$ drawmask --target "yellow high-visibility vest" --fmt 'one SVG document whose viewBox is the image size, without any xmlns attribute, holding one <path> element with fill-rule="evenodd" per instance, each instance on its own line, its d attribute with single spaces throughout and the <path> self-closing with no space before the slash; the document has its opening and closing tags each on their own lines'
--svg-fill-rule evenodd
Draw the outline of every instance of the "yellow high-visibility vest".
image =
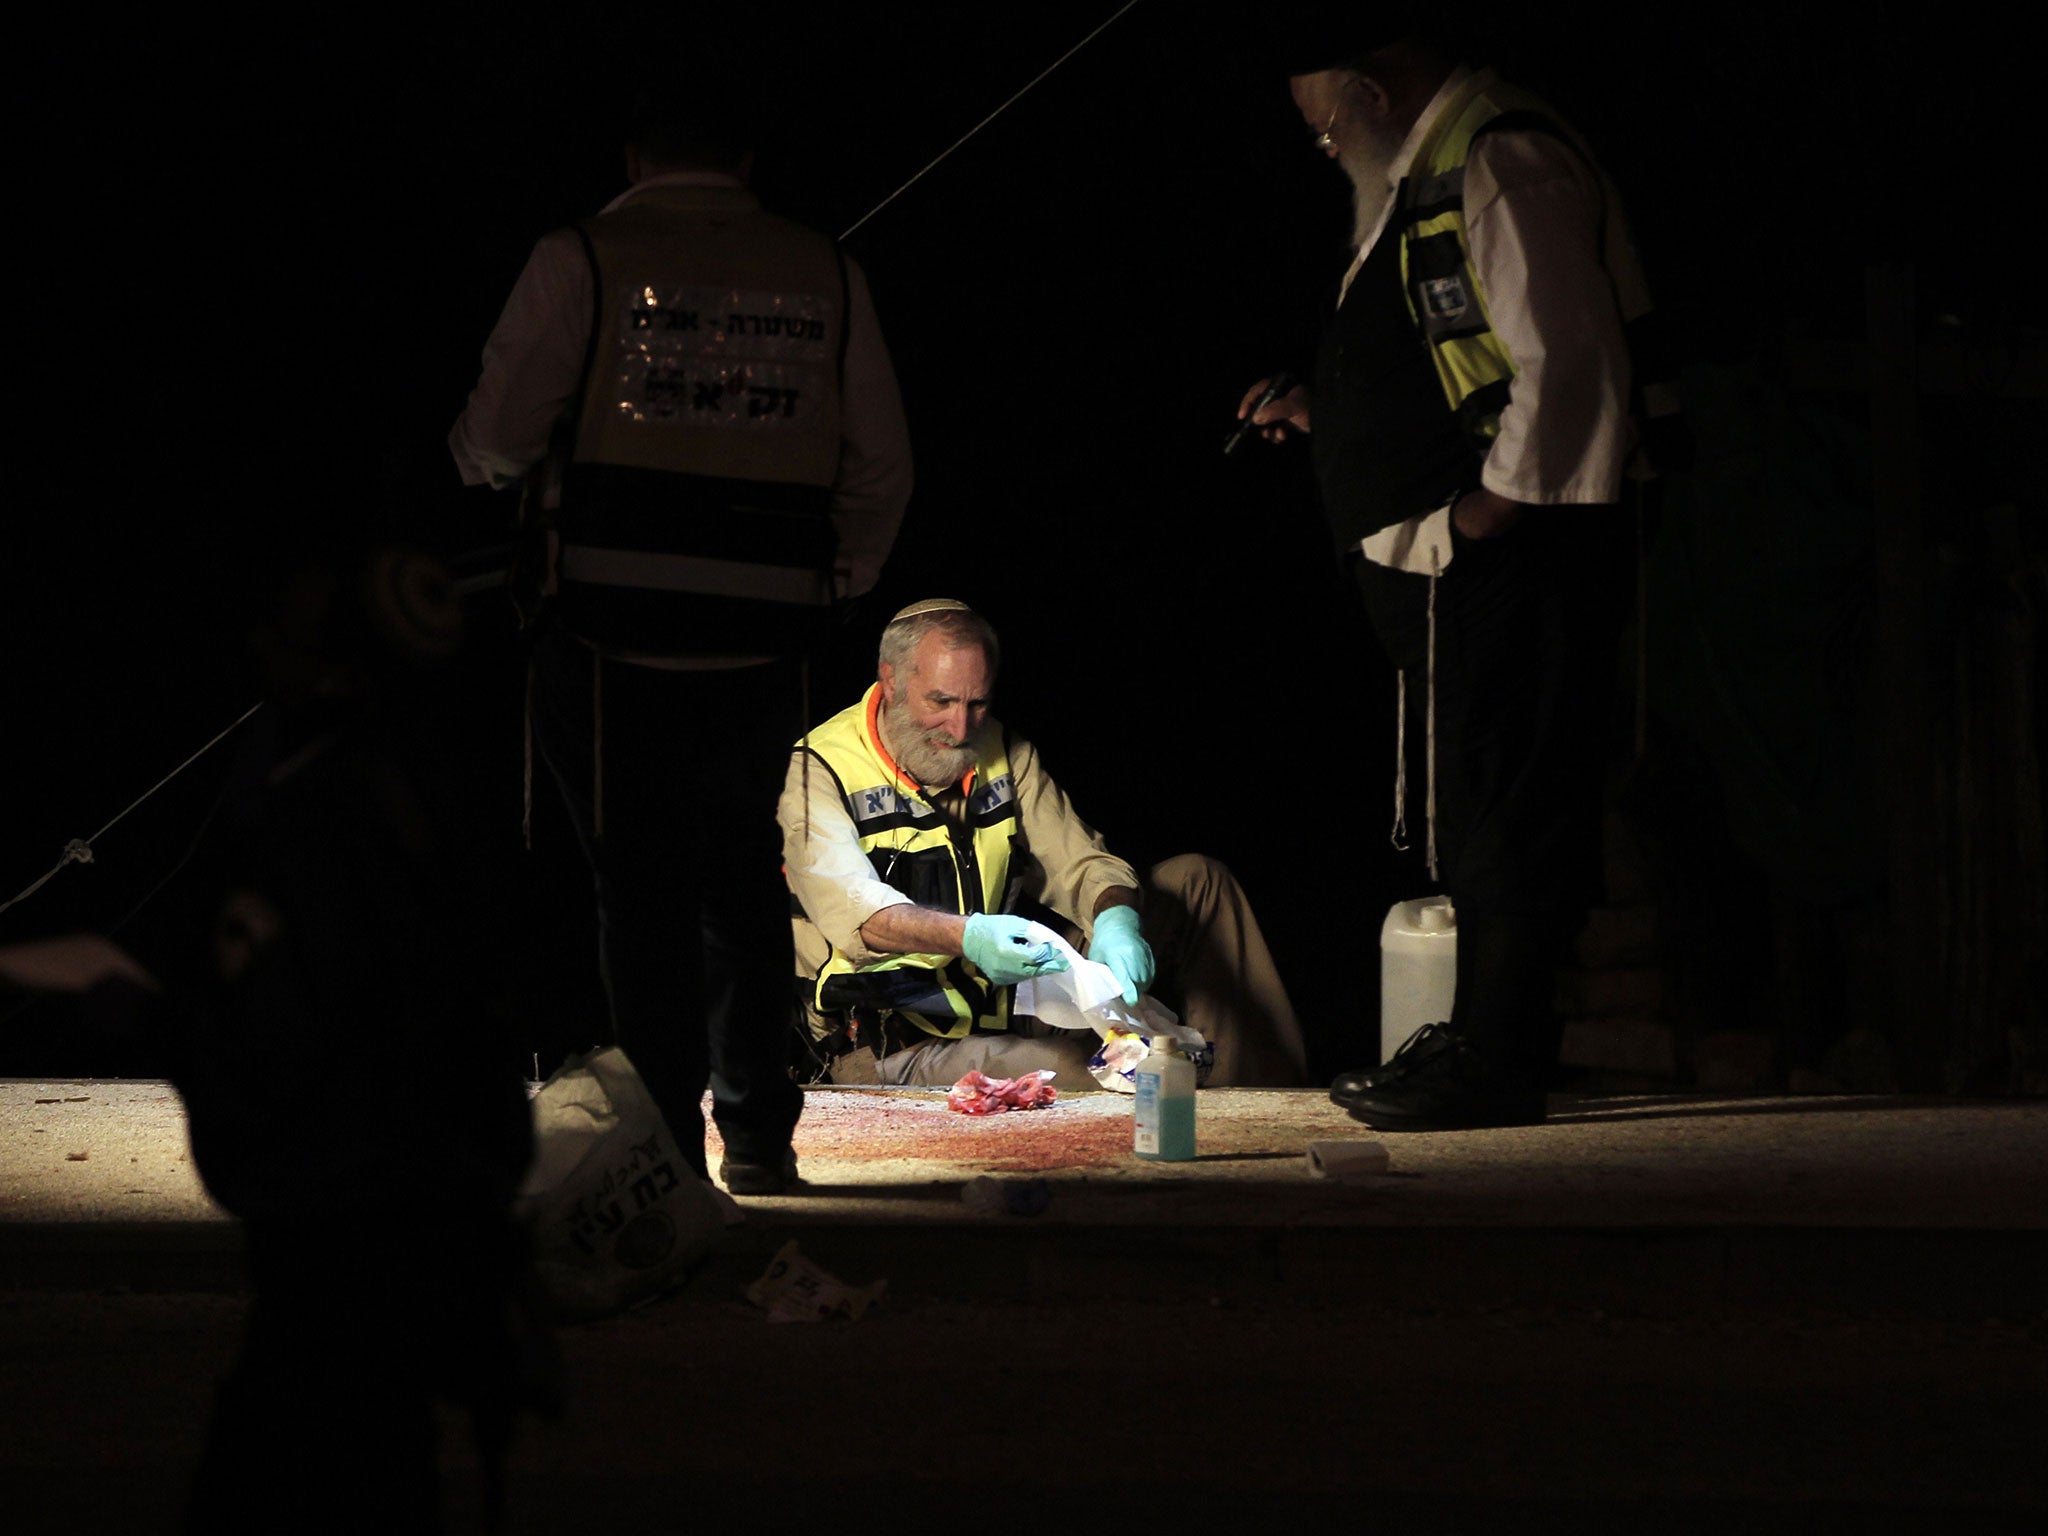
<svg viewBox="0 0 2048 1536">
<path fill-rule="evenodd" d="M 953 823 L 898 766 L 879 738 L 880 685 L 876 684 L 856 703 L 809 733 L 803 746 L 833 775 L 863 848 L 880 879 L 922 906 L 961 915 L 1002 912 L 1011 894 L 1012 852 L 1023 834 L 1003 730 L 989 721 L 976 740 L 977 761 L 962 782 L 971 834 L 963 844 L 955 841 Z M 960 1038 L 975 1028 L 1007 1029 L 1012 988 L 992 984 L 963 956 L 899 953 L 862 967 L 836 948 L 816 979 L 815 1006 L 828 1014 L 859 1005 L 896 1012 L 935 1038 Z"/>
<path fill-rule="evenodd" d="M 1499 433 L 1499 418 L 1517 370 L 1513 356 L 1492 327 L 1486 291 L 1471 261 L 1463 199 L 1464 176 L 1474 141 L 1484 131 L 1531 129 L 1555 134 L 1585 159 L 1611 203 L 1613 195 L 1586 146 L 1538 97 L 1501 80 L 1493 70 L 1481 70 L 1457 88 L 1419 148 L 1398 193 L 1393 219 L 1400 232 L 1401 277 L 1411 316 L 1427 341 L 1447 402 L 1482 452 Z M 1614 284 L 1621 320 L 1630 323 L 1650 310 L 1646 282 L 1621 218 L 1603 216 L 1601 259 Z"/>
</svg>

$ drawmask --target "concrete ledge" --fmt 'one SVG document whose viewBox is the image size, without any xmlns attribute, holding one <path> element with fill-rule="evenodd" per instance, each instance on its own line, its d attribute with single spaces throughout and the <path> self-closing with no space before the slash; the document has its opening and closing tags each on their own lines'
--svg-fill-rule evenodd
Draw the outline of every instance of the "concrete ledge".
<svg viewBox="0 0 2048 1536">
<path fill-rule="evenodd" d="M 850 1285 L 883 1278 L 899 1298 L 1056 1303 L 1113 1295 L 1182 1302 L 1342 1305 L 1367 1314 L 1482 1310 L 1510 1305 L 1660 1315 L 1810 1306 L 1977 1319 L 2038 1318 L 2048 1293 L 2048 1232 L 1828 1227 L 1266 1227 L 1155 1223 L 1136 1227 L 1045 1223 L 1027 1217 L 980 1225 L 829 1224 L 767 1218 L 732 1229 L 682 1289 L 706 1300 L 736 1296 L 788 1239 Z M 65 1224 L 0 1227 L 0 1282 L 17 1289 L 240 1293 L 245 1285 L 239 1232 L 233 1226 L 155 1231 Z"/>
<path fill-rule="evenodd" d="M 753 1279 L 787 1238 L 850 1285 L 883 1278 L 901 1295 L 998 1301 L 1059 1301 L 1112 1296 L 1178 1301 L 1310 1301 L 1368 1312 L 1460 1311 L 1510 1305 L 1602 1309 L 1624 1315 L 1812 1306 L 1989 1318 L 2038 1318 L 2048 1293 L 2048 1233 L 1952 1230 L 1931 1234 L 1881 1228 L 1816 1230 L 1776 1227 L 1250 1229 L 1186 1226 L 1131 1229 L 1041 1227 L 1019 1218 L 1014 1226 L 948 1230 L 922 1227 L 819 1228 L 765 1223 L 737 1230 L 690 1283 L 691 1292 L 727 1293 Z"/>
<path fill-rule="evenodd" d="M 1203 1302 L 1214 1296 L 1317 1297 L 1362 1307 L 1483 1306 L 1510 1301 L 1626 1310 L 1813 1303 L 2036 1318 L 2048 1289 L 2048 1213 L 2039 1174 L 2048 1164 L 2048 1103 L 1685 1095 L 1554 1099 L 1549 1124 L 1509 1130 L 1375 1138 L 1315 1091 L 1205 1090 L 1196 1162 L 1160 1166 L 1131 1158 L 1128 1099 L 1086 1094 L 1045 1111 L 975 1120 L 946 1112 L 937 1095 L 894 1090 L 813 1091 L 796 1141 L 806 1181 L 787 1198 L 742 1201 L 748 1215 L 694 1281 L 731 1297 L 789 1237 L 849 1283 L 884 1277 L 902 1293 L 1003 1298 L 1142 1294 Z M 186 1157 L 183 1108 L 163 1084 L 3 1085 L 0 1098 L 0 1280 L 20 1287 L 238 1291 L 243 1284 L 240 1230 L 207 1199 Z M 1366 1138 L 1386 1148 L 1390 1171 L 1349 1184 L 1310 1178 L 1303 1150 L 1315 1140 Z M 991 1214 L 960 1199 L 972 1179 L 1044 1179 L 1048 1205 L 1037 1217 Z"/>
</svg>

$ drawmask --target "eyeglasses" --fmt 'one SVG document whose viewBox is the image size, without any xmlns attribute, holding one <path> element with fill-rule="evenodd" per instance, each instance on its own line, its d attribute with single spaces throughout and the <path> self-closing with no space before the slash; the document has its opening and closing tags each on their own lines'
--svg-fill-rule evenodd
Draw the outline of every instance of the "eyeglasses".
<svg viewBox="0 0 2048 1536">
<path fill-rule="evenodd" d="M 1322 131 L 1313 140 L 1315 148 L 1327 154 L 1335 148 L 1332 132 L 1339 108 L 1334 108 Z"/>
</svg>

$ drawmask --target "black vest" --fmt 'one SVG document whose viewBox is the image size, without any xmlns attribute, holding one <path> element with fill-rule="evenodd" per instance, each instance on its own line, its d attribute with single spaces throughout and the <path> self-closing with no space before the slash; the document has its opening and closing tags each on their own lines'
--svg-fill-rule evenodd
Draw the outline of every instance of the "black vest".
<svg viewBox="0 0 2048 1536">
<path fill-rule="evenodd" d="M 1369 534 L 1440 506 L 1455 493 L 1476 486 L 1482 458 L 1447 402 L 1427 345 L 1409 313 L 1400 278 L 1399 231 L 1391 222 L 1378 239 L 1327 327 L 1319 350 L 1312 398 L 1313 426 L 1310 438 L 1323 508 L 1339 550 L 1352 550 Z"/>
</svg>

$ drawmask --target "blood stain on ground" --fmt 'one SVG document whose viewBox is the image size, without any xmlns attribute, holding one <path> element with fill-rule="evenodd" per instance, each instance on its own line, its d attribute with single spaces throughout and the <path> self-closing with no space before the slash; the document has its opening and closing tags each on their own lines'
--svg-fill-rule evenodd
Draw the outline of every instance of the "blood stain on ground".
<svg viewBox="0 0 2048 1536">
<path fill-rule="evenodd" d="M 804 1113 L 793 1139 L 798 1158 L 861 1163 L 909 1160 L 968 1165 L 994 1171 L 1038 1171 L 1056 1168 L 1098 1167 L 1121 1163 L 1131 1156 L 1130 1099 L 1106 1094 L 1079 1095 L 1040 1109 L 971 1116 L 949 1111 L 942 1095 L 834 1091 L 807 1095 Z"/>
</svg>

